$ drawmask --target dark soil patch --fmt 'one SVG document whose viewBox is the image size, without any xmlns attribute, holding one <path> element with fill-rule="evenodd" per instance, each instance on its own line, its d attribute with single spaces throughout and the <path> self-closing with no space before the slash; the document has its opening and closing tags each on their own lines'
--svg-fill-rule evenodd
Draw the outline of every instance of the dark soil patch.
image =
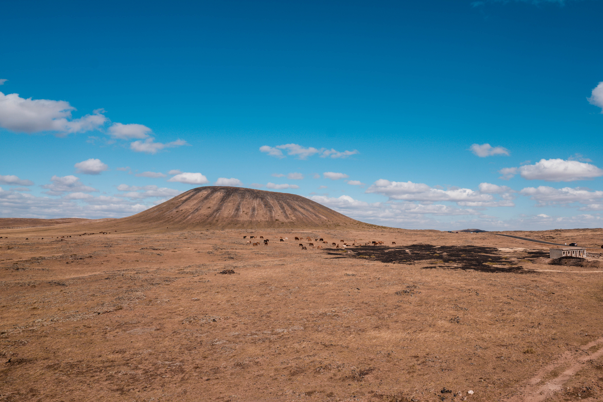
<svg viewBox="0 0 603 402">
<path fill-rule="evenodd" d="M 352 252 L 343 254 L 348 257 L 368 259 L 393 264 L 413 264 L 417 262 L 429 262 L 435 264 L 424 267 L 423 269 L 437 269 L 474 270 L 483 272 L 500 273 L 534 273 L 534 271 L 523 268 L 499 253 L 498 249 L 493 247 L 469 246 L 442 246 L 438 247 L 427 244 L 416 244 L 414 245 L 393 247 L 377 246 L 362 246 L 347 250 Z M 329 255 L 342 257 L 341 253 L 333 249 L 328 249 Z M 540 258 L 542 253 L 533 252 L 526 259 Z"/>
</svg>

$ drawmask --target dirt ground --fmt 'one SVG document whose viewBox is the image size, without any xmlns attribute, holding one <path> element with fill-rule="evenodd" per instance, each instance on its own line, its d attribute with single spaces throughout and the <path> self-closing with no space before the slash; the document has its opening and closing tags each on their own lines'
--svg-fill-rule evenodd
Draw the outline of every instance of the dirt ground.
<svg viewBox="0 0 603 402">
<path fill-rule="evenodd" d="M 397 230 L 368 231 L 240 230 L 205 230 L 159 233 L 111 231 L 88 233 L 84 222 L 25 229 L 0 229 L 0 401 L 397 401 L 603 401 L 603 268 L 546 265 L 549 245 L 483 233 L 479 234 Z M 560 244 L 574 242 L 588 247 L 590 253 L 602 253 L 603 230 L 573 230 L 569 231 L 515 232 L 511 234 Z M 242 237 L 253 235 L 270 239 L 269 245 L 252 246 Z M 343 243 L 362 245 L 342 248 Z"/>
</svg>

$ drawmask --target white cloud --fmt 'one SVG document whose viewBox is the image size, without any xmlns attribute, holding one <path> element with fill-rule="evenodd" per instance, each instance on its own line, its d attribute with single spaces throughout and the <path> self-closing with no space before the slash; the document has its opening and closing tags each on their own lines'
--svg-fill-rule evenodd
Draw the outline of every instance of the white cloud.
<svg viewBox="0 0 603 402">
<path fill-rule="evenodd" d="M 284 177 L 286 176 L 284 174 L 274 173 L 272 174 L 271 175 L 271 176 L 279 178 Z"/>
<path fill-rule="evenodd" d="M 318 149 L 311 147 L 306 148 L 297 144 L 287 144 L 283 145 L 280 145 L 275 148 L 287 150 L 288 155 L 292 156 L 296 156 L 300 159 L 306 159 L 310 156 L 321 152 Z"/>
<path fill-rule="evenodd" d="M 506 186 L 499 186 L 494 184 L 486 183 L 480 183 L 479 188 L 480 192 L 487 194 L 500 194 L 513 192 L 513 190 Z"/>
<path fill-rule="evenodd" d="M 125 171 L 127 172 L 131 170 L 130 167 L 119 167 L 115 169 L 118 171 Z"/>
<path fill-rule="evenodd" d="M 316 179 L 320 179 L 321 175 L 320 177 L 320 174 L 317 173 L 313 175 L 313 178 Z"/>
<path fill-rule="evenodd" d="M 432 204 L 426 205 L 409 202 L 376 203 L 372 203 L 356 200 L 349 196 L 343 195 L 337 198 L 317 195 L 309 198 L 312 200 L 335 210 L 345 215 L 362 221 L 388 225 L 425 228 L 425 225 L 440 227 L 443 226 L 433 219 L 434 216 L 446 217 L 459 216 L 481 216 L 480 212 L 470 209 L 462 209 L 444 205 Z"/>
<path fill-rule="evenodd" d="M 272 189 L 297 189 L 300 187 L 297 185 L 283 184 L 279 184 L 269 183 L 266 186 L 267 188 Z"/>
<path fill-rule="evenodd" d="M 144 125 L 136 124 L 130 124 L 114 123 L 108 128 L 108 133 L 112 138 L 125 140 L 134 139 L 143 139 L 148 138 L 152 130 Z"/>
<path fill-rule="evenodd" d="M 380 179 L 370 186 L 366 193 L 377 193 L 387 196 L 391 199 L 397 200 L 418 201 L 440 201 L 463 202 L 488 202 L 494 200 L 493 196 L 488 194 L 483 194 L 469 189 L 461 188 L 454 188 L 449 190 L 445 190 L 434 188 L 422 183 L 387 181 L 389 180 Z"/>
<path fill-rule="evenodd" d="M 76 110 L 67 102 L 41 99 L 37 100 L 20 98 L 18 94 L 5 94 L 0 91 L 0 127 L 16 132 L 20 132 L 29 134 L 43 132 L 56 132 L 64 134 L 84 132 L 98 129 L 106 123 L 107 119 L 103 114 L 104 110 L 100 109 L 95 110 L 92 115 L 86 115 L 77 119 L 72 119 L 72 111 Z"/>
<path fill-rule="evenodd" d="M 587 99 L 590 103 L 601 108 L 602 108 L 602 114 L 603 112 L 603 82 L 600 82 L 592 91 L 591 97 Z"/>
<path fill-rule="evenodd" d="M 162 173 L 158 172 L 154 172 L 149 171 L 145 172 L 139 173 L 134 176 L 138 177 L 155 178 L 161 178 L 166 177 L 166 175 Z"/>
<path fill-rule="evenodd" d="M 188 184 L 205 184 L 209 182 L 203 174 L 199 173 L 195 173 L 183 172 L 185 173 L 180 173 L 174 176 L 167 181 L 172 182 L 178 182 Z"/>
<path fill-rule="evenodd" d="M 321 148 L 321 157 L 342 158 L 346 158 L 352 155 L 358 154 L 359 153 L 357 150 L 340 152 L 335 150 L 335 149 L 328 150 L 324 150 L 324 152 Z"/>
<path fill-rule="evenodd" d="M 177 169 L 173 169 L 168 172 L 169 175 L 176 175 L 182 173 L 181 171 Z"/>
<path fill-rule="evenodd" d="M 251 187 L 258 188 L 262 188 L 265 186 L 262 184 L 257 183 L 253 183 L 252 182 Z"/>
<path fill-rule="evenodd" d="M 88 193 L 77 192 L 75 193 L 70 193 L 64 196 L 63 198 L 66 199 L 74 199 L 81 200 L 94 198 L 94 196 Z"/>
<path fill-rule="evenodd" d="M 131 186 L 124 184 L 122 184 L 117 187 L 118 191 L 126 192 L 124 194 L 120 194 L 119 197 L 123 197 L 133 199 L 156 198 L 171 198 L 182 193 L 181 191 L 173 189 L 167 188 L 160 188 L 156 185 L 140 186 Z"/>
<path fill-rule="evenodd" d="M 365 184 L 357 180 L 350 180 L 346 182 L 350 185 L 359 186 L 364 186 Z"/>
<path fill-rule="evenodd" d="M 4 83 L 8 80 L 6 79 L 0 79 L 0 85 L 4 85 Z"/>
<path fill-rule="evenodd" d="M 597 177 L 603 176 L 603 170 L 591 164 L 581 162 L 573 160 L 567 161 L 560 159 L 551 159 L 547 160 L 543 159 L 533 165 L 526 165 L 519 168 L 520 173 L 523 178 L 529 180 L 562 181 L 572 181 L 590 179 Z"/>
<path fill-rule="evenodd" d="M 504 155 L 509 156 L 509 152 L 506 148 L 498 146 L 493 148 L 490 144 L 486 143 L 481 145 L 477 144 L 473 144 L 470 149 L 474 154 L 480 157 L 485 157 L 497 155 Z"/>
<path fill-rule="evenodd" d="M 266 153 L 271 156 L 272 156 L 279 158 L 283 158 L 285 157 L 280 149 L 279 149 L 265 145 L 259 148 L 260 151 Z"/>
<path fill-rule="evenodd" d="M 304 178 L 303 174 L 299 173 L 289 173 L 287 176 L 288 179 L 293 180 L 302 180 Z"/>
<path fill-rule="evenodd" d="M 9 185 L 30 186 L 34 184 L 32 181 L 28 180 L 23 180 L 18 177 L 19 176 L 11 175 L 0 175 L 0 184 Z"/>
<path fill-rule="evenodd" d="M 88 160 L 77 163 L 73 166 L 76 168 L 76 172 L 79 173 L 91 175 L 97 175 L 104 171 L 108 171 L 108 166 L 102 162 L 98 159 L 88 159 Z"/>
<path fill-rule="evenodd" d="M 323 175 L 324 177 L 329 179 L 334 180 L 344 179 L 350 177 L 347 175 L 342 173 L 330 172 L 324 172 Z"/>
<path fill-rule="evenodd" d="M 357 150 L 340 152 L 334 149 L 330 149 L 322 148 L 318 149 L 313 147 L 304 147 L 298 144 L 289 144 L 279 145 L 275 147 L 271 147 L 266 145 L 260 147 L 260 151 L 272 156 L 279 158 L 284 158 L 285 156 L 282 150 L 286 151 L 289 156 L 296 156 L 300 159 L 304 160 L 311 156 L 319 154 L 321 157 L 344 158 L 359 153 Z"/>
<path fill-rule="evenodd" d="M 215 185 L 220 186 L 241 186 L 242 182 L 239 180 L 235 178 L 218 178 L 216 182 L 215 181 Z"/>
<path fill-rule="evenodd" d="M 177 147 L 187 145 L 189 144 L 185 141 L 179 139 L 175 141 L 167 143 L 156 143 L 153 138 L 148 138 L 143 141 L 136 141 L 131 143 L 130 146 L 131 149 L 136 152 L 142 152 L 152 154 L 154 154 L 163 149 Z"/>
<path fill-rule="evenodd" d="M 603 209 L 603 203 L 592 203 L 594 204 L 589 204 L 584 207 L 580 208 L 580 210 L 587 211 L 602 211 Z"/>
<path fill-rule="evenodd" d="M 518 168 L 514 167 L 510 168 L 504 168 L 498 171 L 502 176 L 501 175 L 500 179 L 507 180 L 511 179 L 513 177 L 517 174 L 518 170 Z"/>
<path fill-rule="evenodd" d="M 539 206 L 559 204 L 569 204 L 573 203 L 590 204 L 603 199 L 603 191 L 590 191 L 587 189 L 564 187 L 566 188 L 557 189 L 547 186 L 540 186 L 536 188 L 532 187 L 525 188 L 520 191 L 520 194 L 530 197 L 533 200 L 537 201 Z"/>
<path fill-rule="evenodd" d="M 327 186 L 322 185 L 317 188 L 321 189 L 326 189 L 329 187 Z"/>
<path fill-rule="evenodd" d="M 68 192 L 80 192 L 84 193 L 93 192 L 99 191 L 89 186 L 85 186 L 77 177 L 72 175 L 62 177 L 56 176 L 52 176 L 51 180 L 51 184 L 44 185 L 41 187 L 48 190 L 46 193 L 50 195 L 61 195 Z"/>
<path fill-rule="evenodd" d="M 48 197 L 38 197 L 30 194 L 11 191 L 3 191 L 0 187 L 0 216 L 8 217 L 41 218 L 62 218 L 69 217 L 92 218 L 120 218 L 140 212 L 151 206 L 114 197 L 103 196 L 95 197 L 82 193 L 72 193 L 60 198 Z"/>
</svg>

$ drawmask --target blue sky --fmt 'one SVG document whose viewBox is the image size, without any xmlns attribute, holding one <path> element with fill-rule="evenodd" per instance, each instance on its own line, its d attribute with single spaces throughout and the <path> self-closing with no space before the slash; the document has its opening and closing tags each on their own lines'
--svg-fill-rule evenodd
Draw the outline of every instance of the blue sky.
<svg viewBox="0 0 603 402">
<path fill-rule="evenodd" d="M 603 149 L 599 144 L 603 128 L 603 38 L 600 21 L 603 1 L 479 1 L 371 2 L 303 1 L 139 2 L 18 1 L 4 4 L 0 24 L 0 217 L 123 217 L 139 212 L 191 188 L 219 183 L 299 194 L 366 222 L 408 228 L 543 229 L 603 226 Z"/>
</svg>

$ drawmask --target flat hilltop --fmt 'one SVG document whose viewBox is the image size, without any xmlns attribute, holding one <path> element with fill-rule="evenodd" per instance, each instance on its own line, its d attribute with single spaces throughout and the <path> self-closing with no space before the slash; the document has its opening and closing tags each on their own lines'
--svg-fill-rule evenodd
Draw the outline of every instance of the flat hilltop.
<svg viewBox="0 0 603 402">
<path fill-rule="evenodd" d="M 296 401 L 540 401 L 543 394 L 547 401 L 603 400 L 603 268 L 545 265 L 549 245 L 485 233 L 456 233 L 403 230 L 289 229 L 207 229 L 154 232 L 79 232 L 85 225 L 56 225 L 52 236 L 38 228 L 0 231 L 0 401 L 63 400 L 146 401 L 251 400 Z M 521 236 L 546 237 L 547 241 L 563 243 L 569 239 L 599 252 L 603 230 L 524 232 Z"/>
</svg>

